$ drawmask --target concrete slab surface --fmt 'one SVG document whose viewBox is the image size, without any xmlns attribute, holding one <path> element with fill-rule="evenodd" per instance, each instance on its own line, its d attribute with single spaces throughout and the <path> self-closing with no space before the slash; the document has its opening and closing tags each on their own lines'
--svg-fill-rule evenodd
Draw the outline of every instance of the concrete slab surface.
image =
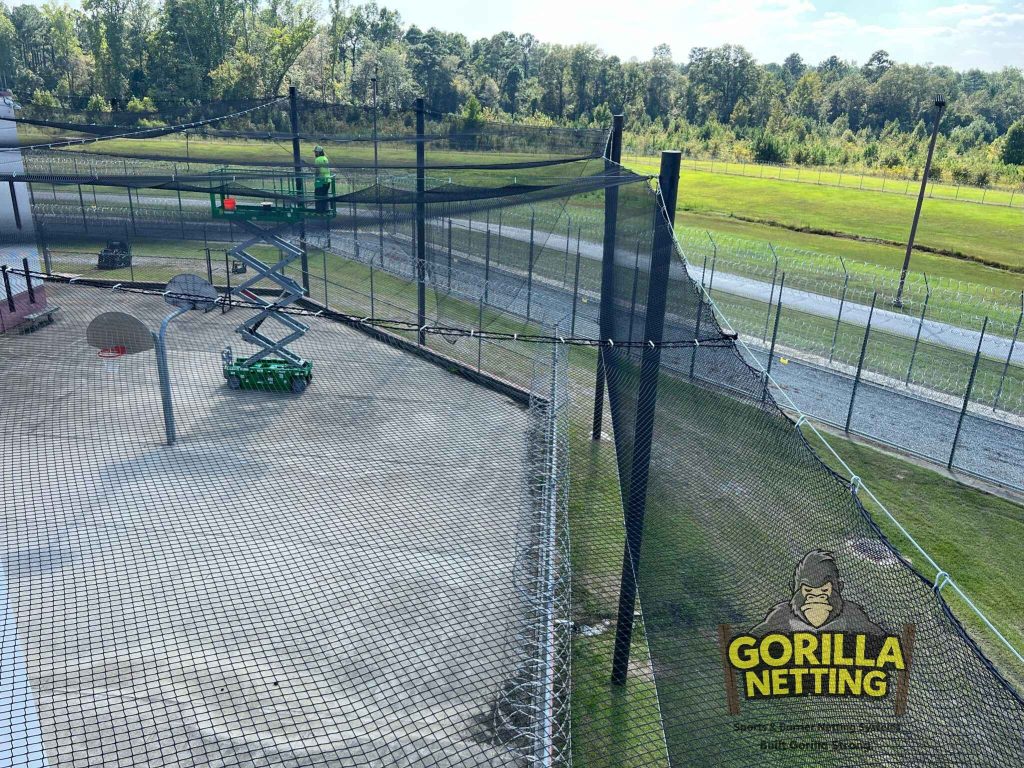
<svg viewBox="0 0 1024 768">
<path fill-rule="evenodd" d="M 529 518 L 529 412 L 510 400 L 345 328 L 318 319 L 296 349 L 314 361 L 314 381 L 303 395 L 230 391 L 219 372 L 222 346 L 247 347 L 231 332 L 249 310 L 189 314 L 171 324 L 169 355 L 179 443 L 165 447 L 154 353 L 103 361 L 85 343 L 85 325 L 101 311 L 128 311 L 155 328 L 170 308 L 156 298 L 71 286 L 52 286 L 50 300 L 64 308 L 59 322 L 28 336 L 0 336 L 0 466 L 4 480 L 3 555 L 8 590 L 3 642 L 19 647 L 30 688 L 6 706 L 24 708 L 25 694 L 37 711 L 45 766 L 472 766 L 516 764 L 511 753 L 491 739 L 495 702 L 517 668 L 516 625 L 520 605 L 512 574 Z M 12 733 L 13 754 L 30 754 L 31 727 Z"/>
</svg>

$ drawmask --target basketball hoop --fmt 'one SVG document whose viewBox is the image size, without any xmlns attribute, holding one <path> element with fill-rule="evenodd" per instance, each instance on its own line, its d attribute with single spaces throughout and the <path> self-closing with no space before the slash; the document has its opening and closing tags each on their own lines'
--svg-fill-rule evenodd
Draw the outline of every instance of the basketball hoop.
<svg viewBox="0 0 1024 768">
<path fill-rule="evenodd" d="M 119 358 L 127 353 L 126 347 L 122 345 L 113 346 L 101 349 L 97 353 L 99 358 L 107 360 Z"/>
</svg>

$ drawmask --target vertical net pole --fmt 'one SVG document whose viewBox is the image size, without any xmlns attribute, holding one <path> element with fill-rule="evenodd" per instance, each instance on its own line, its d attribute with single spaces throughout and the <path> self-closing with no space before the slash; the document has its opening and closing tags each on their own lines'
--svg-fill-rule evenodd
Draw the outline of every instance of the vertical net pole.
<svg viewBox="0 0 1024 768">
<path fill-rule="evenodd" d="M 644 344 L 641 360 L 629 488 L 625 512 L 626 543 L 624 551 L 612 672 L 612 682 L 621 686 L 626 682 L 633 631 L 637 585 L 636 579 L 642 540 L 660 361 L 671 257 L 673 249 L 673 231 L 681 155 L 680 151 L 664 151 L 662 155 L 659 179 L 659 205 L 655 212 L 654 238 L 646 308 L 644 340 L 653 344 Z"/>
<path fill-rule="evenodd" d="M 984 319 L 975 356 L 962 403 L 947 465 L 947 469 L 952 470 L 963 422 L 970 403 L 970 399 L 982 351 L 989 318 L 986 315 Z"/>
<path fill-rule="evenodd" d="M 415 100 L 416 122 L 416 160 L 417 164 L 416 179 L 416 266 L 418 342 L 423 347 L 426 343 L 425 327 L 426 323 L 425 286 L 426 275 L 425 268 L 425 176 L 424 99 L 420 97 Z"/>
<path fill-rule="evenodd" d="M 617 187 L 612 186 L 605 190 L 604 232 L 602 263 L 602 276 L 599 313 L 599 335 L 602 340 L 610 339 L 613 334 L 614 267 L 618 192 Z M 596 440 L 600 439 L 603 413 L 605 375 L 604 360 L 602 355 L 598 355 L 595 389 L 592 438 Z M 605 165 L 606 174 L 610 172 L 621 161 L 622 135 L 624 115 L 616 115 L 613 119 L 613 125 Z"/>
<path fill-rule="evenodd" d="M 857 390 L 860 382 L 867 348 L 873 316 L 877 298 L 877 291 L 874 291 L 863 338 L 858 365 L 853 384 L 847 417 L 845 424 L 844 431 L 848 433 L 851 425 L 854 409 Z"/>
<path fill-rule="evenodd" d="M 305 209 L 304 196 L 304 185 L 302 177 L 301 150 L 299 135 L 298 97 L 296 86 L 289 86 L 289 108 L 290 124 L 292 135 L 292 150 L 295 175 L 295 188 L 301 207 Z M 308 297 L 310 293 L 307 246 L 305 221 L 303 217 L 300 221 L 299 230 L 299 245 L 301 252 L 302 283 L 304 295 Z"/>
</svg>

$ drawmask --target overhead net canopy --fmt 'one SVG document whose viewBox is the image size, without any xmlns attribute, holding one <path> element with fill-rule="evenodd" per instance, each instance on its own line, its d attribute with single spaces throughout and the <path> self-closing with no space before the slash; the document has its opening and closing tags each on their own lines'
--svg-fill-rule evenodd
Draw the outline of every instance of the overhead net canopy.
<svg viewBox="0 0 1024 768">
<path fill-rule="evenodd" d="M 11 434 L 45 433 L 54 472 L 76 493 L 55 513 L 22 501 L 8 527 L 7 548 L 29 565 L 7 584 L 33 686 L 55 697 L 50 667 L 38 661 L 55 647 L 87 647 L 92 630 L 106 626 L 113 660 L 103 681 L 57 665 L 80 689 L 102 687 L 134 662 L 114 628 L 160 638 L 177 663 L 164 675 L 141 675 L 115 700 L 99 694 L 90 720 L 79 716 L 80 699 L 66 696 L 37 714 L 46 751 L 72 755 L 114 707 L 127 722 L 178 732 L 171 716 L 149 717 L 161 684 L 175 683 L 174 717 L 197 717 L 198 746 L 232 766 L 253 750 L 271 765 L 372 757 L 385 764 L 532 765 L 669 765 L 779 766 L 1014 765 L 1024 761 L 1022 700 L 949 610 L 923 560 L 910 561 L 894 549 L 857 498 L 857 482 L 835 476 L 817 459 L 690 276 L 649 180 L 603 159 L 608 132 L 478 124 L 428 114 L 421 139 L 409 110 L 379 116 L 376 134 L 368 112 L 300 101 L 301 158 L 296 171 L 287 101 L 241 107 L 190 130 L 68 144 L 70 119 L 25 125 L 38 135 L 5 154 L 12 199 L 1 251 L 15 270 L 28 255 L 36 284 L 69 308 L 68 320 L 4 343 L 26 353 L 29 365 L 5 359 L 22 392 L 36 391 L 30 376 L 88 382 L 81 390 L 56 389 L 23 411 L 4 410 Z M 281 269 L 308 294 L 293 308 L 315 327 L 303 340 L 319 367 L 307 396 L 325 393 L 321 407 L 251 409 L 225 395 L 215 362 L 234 325 L 260 302 L 233 294 L 207 329 L 194 319 L 180 351 L 197 359 L 183 392 L 194 412 L 173 452 L 159 454 L 152 421 L 119 412 L 105 435 L 113 454 L 120 434 L 134 447 L 119 465 L 83 462 L 84 436 L 106 412 L 101 376 L 71 352 L 92 314 L 124 301 L 152 302 L 173 274 L 195 271 L 226 292 L 251 276 L 234 256 L 256 223 L 305 248 L 306 259 Z M 301 609 L 278 605 L 258 616 L 268 642 L 234 639 L 263 682 L 285 638 L 298 650 L 284 654 L 302 674 L 278 710 L 263 706 L 274 691 L 245 688 L 256 677 L 214 656 L 219 636 L 169 638 L 162 622 L 194 612 L 190 632 L 243 608 L 250 588 L 237 574 L 255 577 L 263 601 L 286 581 Z M 108 571 L 173 575 L 160 599 L 121 602 L 117 620 L 105 626 L 83 599 L 79 623 L 58 618 L 74 552 L 62 542 L 86 520 L 91 558 L 114 536 Z M 385 671 L 467 668 L 473 709 L 432 694 L 443 682 L 425 677 L 412 725 L 335 655 L 365 616 L 380 618 L 355 655 Z M 225 489 L 262 468 L 233 453 L 224 468 L 214 454 L 224 437 L 287 452 L 273 477 L 298 470 L 313 511 L 292 499 L 281 509 L 276 488 L 236 496 Z M 637 632 L 626 692 L 608 683 L 623 545 L 631 535 L 640 546 L 625 568 L 639 588 Z M 228 596 L 213 595 L 194 583 L 201 566 L 174 560 L 175 532 L 197 519 L 211 532 L 214 563 L 240 581 Z M 412 347 L 462 376 L 519 396 L 539 411 L 524 418 L 398 361 Z M 565 448 L 574 474 L 575 614 L 565 614 L 568 568 L 550 553 L 564 543 Z M 133 484 L 108 508 L 128 519 L 130 536 L 106 529 L 107 515 L 89 512 L 90 471 Z M 345 548 L 373 549 L 372 535 L 416 549 L 409 527 L 423 534 L 427 551 L 366 554 L 371 573 L 355 573 Z M 313 548 L 323 578 L 311 576 L 274 540 L 283 530 Z M 173 488 L 190 514 L 167 528 L 154 512 L 154 488 Z M 365 352 L 325 317 L 374 335 L 393 330 L 387 357 Z M 612 441 L 590 439 L 597 359 L 608 394 L 604 426 Z M 336 466 L 335 444 L 372 429 L 359 465 Z M 397 511 L 389 505 L 394 466 L 421 494 Z M 139 751 L 130 765 L 180 765 L 186 744 L 172 740 L 166 756 Z M 133 372 L 131 402 L 152 409 L 152 369 Z M 361 540 L 324 517 L 339 497 L 352 525 L 376 527 Z M 130 246 L 130 259 L 101 267 L 95 251 L 111 240 Z M 313 142 L 328 155 L 332 188 L 318 197 Z M 249 562 L 232 546 L 238 538 L 255 551 L 281 554 L 284 566 Z M 41 462 L 4 452 L 24 486 Z M 463 563 L 458 591 L 424 574 Z M 451 644 L 429 630 L 431 605 L 448 617 Z M 432 545 L 452 518 L 466 546 Z M 53 710 L 85 726 L 60 738 Z M 391 611 L 415 614 L 396 634 L 386 623 Z M 277 434 L 283 423 L 302 431 L 300 449 Z M 441 403 L 420 408 L 419 378 Z M 416 147 L 424 148 L 423 193 L 417 192 Z M 588 347 L 549 360 L 550 344 Z M 124 725 L 113 743 L 135 743 L 137 732 Z M 363 505 L 387 511 L 382 521 L 360 514 Z M 99 297 L 80 283 L 120 287 Z M 71 418 L 86 421 L 73 435 L 59 426 Z M 401 561 L 399 582 L 376 592 Z M 665 290 L 663 328 L 651 331 Z M 568 627 L 579 630 L 568 662 Z M 421 624 L 430 641 L 412 648 Z M 328 478 L 354 478 L 339 491 Z M 656 383 L 656 407 L 642 405 Z M 193 475 L 210 487 L 196 495 Z M 478 592 L 459 591 L 476 577 Z"/>
</svg>

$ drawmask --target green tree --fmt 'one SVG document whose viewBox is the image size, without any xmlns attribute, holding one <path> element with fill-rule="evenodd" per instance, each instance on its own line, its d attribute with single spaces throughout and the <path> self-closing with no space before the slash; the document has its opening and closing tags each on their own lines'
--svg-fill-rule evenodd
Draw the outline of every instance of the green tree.
<svg viewBox="0 0 1024 768">
<path fill-rule="evenodd" d="M 1013 124 L 1007 132 L 1004 141 L 1001 153 L 1001 158 L 1003 162 L 1009 165 L 1024 165 L 1024 117 Z"/>
</svg>

